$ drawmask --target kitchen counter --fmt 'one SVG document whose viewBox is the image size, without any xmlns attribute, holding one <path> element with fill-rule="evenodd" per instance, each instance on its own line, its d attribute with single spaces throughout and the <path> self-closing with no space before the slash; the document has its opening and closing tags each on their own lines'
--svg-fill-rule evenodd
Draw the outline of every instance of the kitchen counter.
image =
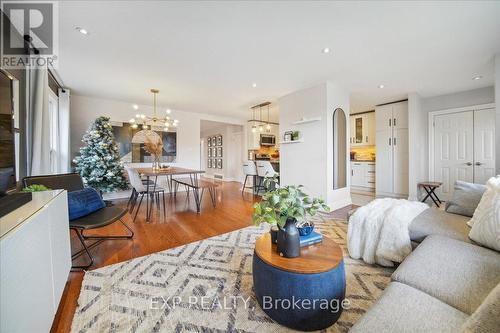
<svg viewBox="0 0 500 333">
<path fill-rule="evenodd" d="M 352 159 L 349 161 L 354 162 L 363 162 L 368 163 L 372 162 L 370 163 L 374 163 L 377 161 L 373 160 L 360 160 Z"/>
</svg>

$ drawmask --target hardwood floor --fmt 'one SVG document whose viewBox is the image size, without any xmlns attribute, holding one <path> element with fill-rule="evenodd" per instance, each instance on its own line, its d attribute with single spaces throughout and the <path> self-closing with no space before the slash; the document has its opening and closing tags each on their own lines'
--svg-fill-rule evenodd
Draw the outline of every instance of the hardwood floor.
<svg viewBox="0 0 500 333">
<path fill-rule="evenodd" d="M 136 236 L 131 240 L 114 240 L 106 241 L 90 250 L 95 260 L 93 269 L 113 264 L 193 242 L 246 227 L 252 224 L 251 217 L 253 203 L 259 199 L 248 192 L 242 195 L 240 190 L 241 184 L 234 182 L 223 183 L 222 189 L 218 191 L 217 208 L 212 207 L 208 193 L 204 195 L 201 214 L 197 214 L 194 200 L 191 194 L 189 201 L 183 192 L 179 193 L 176 200 L 167 196 L 167 216 L 157 213 L 149 224 L 145 222 L 145 207 L 144 203 L 135 222 L 132 222 L 132 217 L 128 214 L 124 221 L 134 230 Z M 72 320 L 77 304 L 83 277 L 83 272 L 71 272 L 69 277 L 55 318 L 50 332 L 69 332 Z M 118 223 L 101 229 L 95 234 L 121 234 L 126 232 L 125 228 Z M 347 206 L 333 213 L 333 217 L 345 218 L 352 206 Z M 79 250 L 79 243 L 72 234 L 73 253 Z M 127 200 L 115 201 L 115 204 L 123 206 L 127 205 Z"/>
</svg>

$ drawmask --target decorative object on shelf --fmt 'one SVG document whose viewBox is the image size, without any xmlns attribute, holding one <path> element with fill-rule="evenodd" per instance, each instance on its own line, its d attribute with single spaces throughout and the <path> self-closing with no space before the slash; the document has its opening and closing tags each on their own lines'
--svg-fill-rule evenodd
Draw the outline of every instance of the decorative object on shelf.
<svg viewBox="0 0 500 333">
<path fill-rule="evenodd" d="M 222 147 L 218 147 L 217 150 L 217 156 L 219 157 L 223 157 L 223 152 Z"/>
<path fill-rule="evenodd" d="M 87 187 L 91 187 L 102 192 L 111 192 L 128 189 L 128 183 L 124 176 L 124 170 L 111 125 L 108 117 L 98 117 L 92 124 L 87 131 L 82 140 L 86 145 L 80 149 L 80 156 L 75 157 L 73 161 L 76 165 L 76 170 L 81 176 L 84 183 Z"/>
<path fill-rule="evenodd" d="M 285 142 L 290 141 L 292 141 L 292 136 L 293 132 L 291 131 L 287 131 L 284 133 L 284 137 L 283 138 Z"/>
<path fill-rule="evenodd" d="M 297 257 L 300 253 L 300 244 L 299 233 L 295 225 L 298 220 L 304 220 L 307 215 L 314 216 L 320 208 L 329 212 L 329 207 L 325 204 L 323 200 L 318 198 L 310 198 L 303 190 L 303 186 L 279 186 L 279 181 L 278 176 L 264 179 L 264 188 L 270 189 L 263 194 L 261 202 L 255 204 L 252 218 L 255 224 L 259 225 L 264 222 L 279 227 L 277 248 L 280 255 L 289 258 Z"/>
<path fill-rule="evenodd" d="M 151 154 L 153 160 L 152 165 L 153 170 L 159 170 L 160 168 L 160 158 L 162 154 L 163 148 L 163 144 L 161 139 L 155 132 L 155 136 L 150 135 L 145 138 L 145 142 L 144 150 L 150 154 Z"/>
<path fill-rule="evenodd" d="M 217 162 L 217 167 L 218 169 L 222 169 L 223 168 L 223 164 L 222 159 L 218 159 Z"/>
<path fill-rule="evenodd" d="M 310 234 L 311 234 L 314 229 L 314 223 L 306 220 L 304 220 L 297 223 L 297 227 L 299 231 L 300 236 L 306 236 Z"/>
<path fill-rule="evenodd" d="M 222 139 L 222 135 L 218 135 L 217 138 L 217 146 L 222 146 L 223 142 Z"/>
<path fill-rule="evenodd" d="M 162 117 L 157 115 L 157 95 L 160 91 L 157 89 L 151 89 L 150 91 L 153 95 L 153 116 L 149 116 L 142 114 L 136 114 L 136 117 L 129 120 L 132 128 L 135 129 L 141 126 L 142 130 L 148 130 L 149 127 L 154 128 L 163 128 L 164 131 L 168 131 L 170 128 L 178 126 L 178 119 L 171 119 L 170 112 L 171 114 L 170 108 L 165 111 L 166 115 Z M 143 131 L 141 131 L 136 134 L 137 135 Z"/>
<path fill-rule="evenodd" d="M 293 131 L 292 134 L 292 141 L 294 141 L 299 140 L 300 132 L 298 131 Z"/>
</svg>

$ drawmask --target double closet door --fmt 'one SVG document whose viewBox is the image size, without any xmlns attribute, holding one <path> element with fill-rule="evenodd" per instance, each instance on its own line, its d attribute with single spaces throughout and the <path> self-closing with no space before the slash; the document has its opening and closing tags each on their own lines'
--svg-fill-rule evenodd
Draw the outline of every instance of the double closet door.
<svg viewBox="0 0 500 333">
<path fill-rule="evenodd" d="M 434 180 L 444 183 L 440 189 L 440 198 L 446 200 L 450 198 L 453 191 L 455 181 L 460 180 L 473 183 L 485 184 L 488 179 L 495 175 L 495 108 L 490 109 L 474 110 L 454 113 L 435 115 L 433 121 L 433 150 L 434 164 L 432 168 Z"/>
</svg>

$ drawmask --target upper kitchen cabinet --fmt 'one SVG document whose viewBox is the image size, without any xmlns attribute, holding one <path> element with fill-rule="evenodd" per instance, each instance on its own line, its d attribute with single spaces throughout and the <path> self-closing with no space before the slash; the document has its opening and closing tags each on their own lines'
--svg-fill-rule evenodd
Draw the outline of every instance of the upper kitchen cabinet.
<svg viewBox="0 0 500 333">
<path fill-rule="evenodd" d="M 367 113 L 357 114 L 351 115 L 350 120 L 350 130 L 351 136 L 350 140 L 351 146 L 368 146 L 375 145 L 375 112 L 365 112 Z"/>
</svg>

